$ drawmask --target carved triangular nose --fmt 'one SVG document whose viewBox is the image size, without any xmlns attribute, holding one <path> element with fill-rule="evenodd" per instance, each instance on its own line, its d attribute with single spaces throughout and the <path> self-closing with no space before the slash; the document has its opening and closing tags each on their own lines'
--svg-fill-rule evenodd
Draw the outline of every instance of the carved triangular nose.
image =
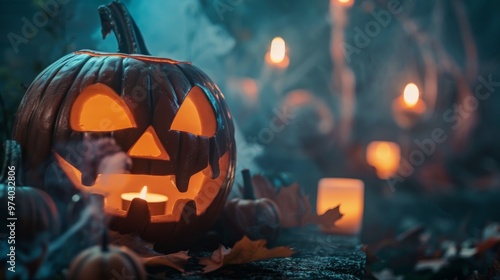
<svg viewBox="0 0 500 280">
<path fill-rule="evenodd" d="M 158 137 L 153 127 L 149 126 L 143 134 L 130 149 L 127 154 L 132 157 L 162 160 L 170 160 L 169 156 Z"/>
</svg>

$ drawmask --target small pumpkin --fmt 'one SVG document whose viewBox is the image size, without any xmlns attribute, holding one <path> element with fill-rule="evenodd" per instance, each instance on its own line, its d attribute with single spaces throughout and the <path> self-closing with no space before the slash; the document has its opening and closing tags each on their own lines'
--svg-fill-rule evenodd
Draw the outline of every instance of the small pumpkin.
<svg viewBox="0 0 500 280">
<path fill-rule="evenodd" d="M 17 271 L 21 271 L 23 266 L 30 278 L 34 277 L 39 267 L 44 262 L 49 242 L 59 233 L 60 225 L 59 216 L 55 203 L 48 194 L 41 190 L 35 188 L 24 186 L 18 186 L 22 182 L 18 179 L 21 175 L 19 165 L 21 158 L 20 148 L 19 144 L 11 140 L 7 140 L 4 144 L 4 159 L 2 169 L 2 174 L 0 174 L 0 206 L 2 210 L 0 213 L 0 219 L 6 222 L 6 226 L 0 228 L 0 234 L 8 237 L 4 245 L 8 248 L 15 245 L 16 251 L 16 259 L 18 266 Z M 13 227 L 9 227 L 12 223 Z"/>
<path fill-rule="evenodd" d="M 280 213 L 278 207 L 272 200 L 265 198 L 256 199 L 254 193 L 249 170 L 245 168 L 242 172 L 244 184 L 243 189 L 243 198 L 237 198 L 233 199 L 226 204 L 223 214 L 223 222 L 227 224 L 225 233 L 229 243 L 233 243 L 240 239 L 245 235 L 253 240 L 264 239 L 270 244 L 274 243 L 279 236 L 280 230 Z"/>
<path fill-rule="evenodd" d="M 46 68 L 32 83 L 22 101 L 13 127 L 13 136 L 20 144 L 26 157 L 22 160 L 27 183 L 43 188 L 51 188 L 46 175 L 58 165 L 64 174 L 78 189 L 105 196 L 105 211 L 112 216 L 110 227 L 122 233 L 137 231 L 146 240 L 156 242 L 155 248 L 161 251 L 177 251 L 186 248 L 211 227 L 221 212 L 233 182 L 236 156 L 233 122 L 223 96 L 216 84 L 204 73 L 190 63 L 150 56 L 138 28 L 123 4 L 115 2 L 99 8 L 104 36 L 114 31 L 120 47 L 118 53 L 106 53 L 88 50 L 78 51 L 67 55 Z M 110 137 L 131 160 L 129 174 L 120 173 L 104 174 L 85 173 L 85 169 L 94 170 L 81 165 L 90 147 L 87 137 L 93 138 Z M 121 194 L 128 192 L 140 192 L 145 184 L 149 192 L 168 196 L 168 202 L 162 215 L 139 217 L 146 222 L 132 225 L 128 216 L 129 210 L 122 208 Z M 55 157 L 55 163 L 45 164 L 50 157 Z"/>
<path fill-rule="evenodd" d="M 89 248 L 81 252 L 72 262 L 67 275 L 67 279 L 72 280 L 85 280 L 89 279 L 96 280 L 121 279 L 132 279 L 143 280 L 147 279 L 146 273 L 142 263 L 135 253 L 125 247 L 113 246 L 114 245 L 109 246 L 107 243 L 107 238 L 103 238 L 102 245 L 97 245 Z M 107 237 L 107 233 L 103 234 Z"/>
</svg>

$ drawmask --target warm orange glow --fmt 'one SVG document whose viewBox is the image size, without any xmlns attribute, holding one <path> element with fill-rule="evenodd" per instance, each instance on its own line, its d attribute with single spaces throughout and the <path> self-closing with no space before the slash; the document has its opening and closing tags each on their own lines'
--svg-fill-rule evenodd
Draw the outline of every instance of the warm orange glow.
<svg viewBox="0 0 500 280">
<path fill-rule="evenodd" d="M 127 154 L 132 157 L 165 160 L 169 160 L 170 159 L 168 154 L 164 148 L 155 131 L 151 125 L 130 149 Z"/>
<path fill-rule="evenodd" d="M 412 83 L 410 83 L 405 86 L 405 87 L 403 95 L 404 101 L 409 107 L 413 107 L 414 106 L 418 103 L 419 99 L 419 90 L 416 84 Z"/>
<path fill-rule="evenodd" d="M 353 5 L 354 4 L 354 0 L 331 0 L 331 3 L 336 4 L 342 6 L 349 7 Z"/>
<path fill-rule="evenodd" d="M 269 52 L 266 53 L 265 59 L 267 64 L 279 69 L 285 69 L 289 64 L 289 59 L 287 55 L 286 54 L 286 45 L 284 39 L 280 37 L 276 37 L 272 40 Z"/>
<path fill-rule="evenodd" d="M 424 101 L 420 98 L 420 94 L 419 89 L 417 85 L 413 83 L 408 83 L 405 87 L 403 93 L 393 100 L 392 105 L 392 109 L 394 118 L 396 123 L 402 128 L 407 129 L 415 125 L 421 118 L 425 114 L 426 110 L 426 105 Z"/>
<path fill-rule="evenodd" d="M 270 60 L 274 63 L 281 63 L 285 58 L 286 52 L 286 48 L 284 39 L 280 37 L 276 37 L 272 40 L 270 50 Z"/>
<path fill-rule="evenodd" d="M 146 201 L 150 200 L 149 196 L 153 194 L 165 195 L 168 199 L 164 215 L 153 216 L 151 222 L 157 223 L 163 222 L 178 221 L 182 218 L 181 213 L 183 208 L 188 201 L 194 200 L 196 207 L 196 215 L 200 215 L 205 212 L 219 193 L 220 189 L 223 184 L 229 170 L 229 153 L 224 154 L 219 160 L 220 174 L 217 178 L 212 178 L 212 171 L 210 165 L 201 171 L 191 176 L 188 188 L 186 192 L 180 192 L 175 185 L 175 175 L 167 175 L 161 176 L 138 174 L 99 174 L 94 185 L 90 186 L 86 186 L 81 183 L 82 173 L 63 158 L 58 153 L 54 153 L 56 160 L 71 182 L 78 188 L 83 191 L 105 196 L 105 209 L 108 214 L 120 216 L 125 216 L 127 212 L 124 210 L 122 195 L 132 192 L 135 193 L 129 200 L 141 196 L 137 187 L 147 185 L 148 189 L 146 196 Z"/>
<path fill-rule="evenodd" d="M 341 219 L 335 222 L 335 225 L 329 228 L 322 228 L 323 231 L 327 232 L 354 235 L 359 233 L 363 217 L 364 201 L 364 185 L 363 181 L 357 179 L 337 178 L 324 178 L 319 181 L 318 189 L 317 208 L 317 214 L 320 215 L 340 204 L 340 211 L 343 215 Z"/>
<path fill-rule="evenodd" d="M 377 172 L 377 176 L 381 179 L 387 179 L 396 173 L 399 167 L 400 157 L 400 153 L 401 153 L 399 145 L 393 142 L 379 141 L 375 141 L 370 143 L 367 147 L 366 157 L 367 163 L 375 168 Z"/>
<path fill-rule="evenodd" d="M 152 216 L 165 215 L 167 200 L 168 202 L 168 197 L 164 195 L 153 193 L 147 193 L 147 186 L 144 186 L 140 193 L 135 192 L 125 193 L 121 195 L 122 205 L 122 210 L 126 212 L 129 208 L 133 199 L 138 198 L 145 200 L 148 204 L 148 207 Z"/>
<path fill-rule="evenodd" d="M 146 198 L 147 190 L 147 186 L 144 186 L 141 191 L 139 197 L 139 198 L 144 199 Z"/>
<path fill-rule="evenodd" d="M 146 55 L 134 54 L 110 53 L 102 52 L 87 50 L 83 50 L 74 52 L 76 54 L 83 54 L 95 57 L 111 57 L 130 58 L 148 62 L 166 63 L 171 64 L 191 64 L 191 62 L 185 61 L 178 61 L 166 58 L 150 56 Z"/>
<path fill-rule="evenodd" d="M 117 93 L 109 87 L 101 83 L 96 83 L 84 89 L 79 95 L 72 106 L 70 116 L 70 125 L 73 130 L 78 131 L 91 132 L 114 131 L 122 129 L 136 127 L 134 117 L 125 103 Z"/>
<path fill-rule="evenodd" d="M 202 136 L 211 137 L 215 135 L 217 128 L 217 120 L 214 111 L 204 91 L 199 86 L 194 86 L 187 95 L 179 109 L 173 122 L 170 129 L 175 130 L 182 131 Z"/>
</svg>

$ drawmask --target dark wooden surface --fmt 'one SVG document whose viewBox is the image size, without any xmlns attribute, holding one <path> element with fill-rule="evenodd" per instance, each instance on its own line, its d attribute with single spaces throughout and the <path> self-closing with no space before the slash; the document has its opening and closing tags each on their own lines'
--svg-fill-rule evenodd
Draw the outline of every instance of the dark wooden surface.
<svg viewBox="0 0 500 280">
<path fill-rule="evenodd" d="M 305 228 L 283 230 L 277 245 L 284 245 L 292 247 L 296 251 L 295 255 L 289 258 L 281 258 L 258 261 L 250 263 L 238 265 L 229 265 L 211 273 L 207 274 L 198 274 L 182 277 L 180 273 L 172 271 L 172 274 L 167 273 L 166 276 L 170 278 L 202 279 L 363 279 L 365 264 L 365 254 L 360 250 L 360 246 L 357 238 L 344 236 L 331 235 L 327 235 L 320 232 L 314 227 L 307 227 Z"/>
</svg>

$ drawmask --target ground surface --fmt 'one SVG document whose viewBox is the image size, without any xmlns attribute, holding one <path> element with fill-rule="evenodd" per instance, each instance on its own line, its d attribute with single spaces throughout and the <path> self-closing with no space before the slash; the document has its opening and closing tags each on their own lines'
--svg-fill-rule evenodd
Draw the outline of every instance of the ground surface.
<svg viewBox="0 0 500 280">
<path fill-rule="evenodd" d="M 357 238 L 322 234 L 314 227 L 289 230 L 284 230 L 281 235 L 277 245 L 285 245 L 290 246 L 297 252 L 293 257 L 265 260 L 244 264 L 226 266 L 218 270 L 208 274 L 203 274 L 191 275 L 186 279 L 363 279 L 365 264 L 365 254 L 361 251 Z M 180 274 L 174 274 L 169 277 L 177 275 L 181 278 Z"/>
</svg>

